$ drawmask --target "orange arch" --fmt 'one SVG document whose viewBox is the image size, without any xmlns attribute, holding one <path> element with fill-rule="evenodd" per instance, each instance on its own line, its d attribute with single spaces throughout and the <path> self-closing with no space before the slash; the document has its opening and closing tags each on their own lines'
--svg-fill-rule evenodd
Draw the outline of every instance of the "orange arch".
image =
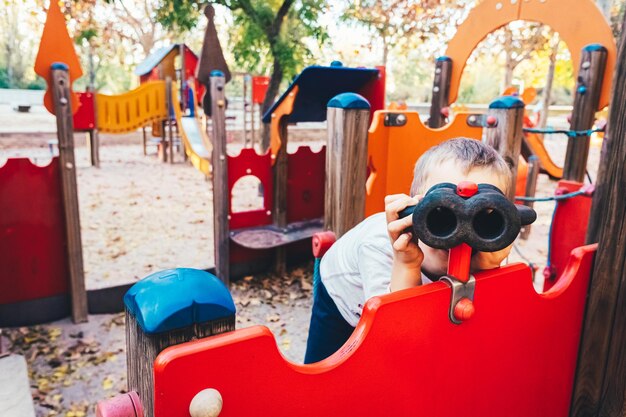
<svg viewBox="0 0 626 417">
<path fill-rule="evenodd" d="M 569 47 L 576 75 L 578 71 L 582 49 L 589 44 L 600 44 L 608 50 L 608 56 L 598 110 L 609 104 L 613 70 L 617 53 L 615 40 L 610 27 L 593 0 L 576 0 L 575 5 L 569 0 L 484 0 L 470 12 L 467 18 L 458 28 L 455 36 L 448 45 L 446 56 L 452 59 L 452 69 L 449 98 L 449 102 L 453 103 L 457 98 L 460 81 L 465 65 L 473 50 L 488 34 L 509 23 L 518 20 L 532 21 L 548 25 L 559 34 L 561 38 Z"/>
</svg>

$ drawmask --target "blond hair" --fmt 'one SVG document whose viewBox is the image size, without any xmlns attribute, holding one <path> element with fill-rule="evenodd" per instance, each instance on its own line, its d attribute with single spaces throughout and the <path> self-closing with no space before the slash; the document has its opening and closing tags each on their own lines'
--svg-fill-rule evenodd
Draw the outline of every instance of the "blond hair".
<svg viewBox="0 0 626 417">
<path fill-rule="evenodd" d="M 502 179 L 505 185 L 504 193 L 507 194 L 512 184 L 511 171 L 509 166 L 496 150 L 478 140 L 463 138 L 455 138 L 444 142 L 431 148 L 422 155 L 415 164 L 413 180 L 411 187 L 411 195 L 424 194 L 427 190 L 422 189 L 426 183 L 429 174 L 439 165 L 450 160 L 454 161 L 466 176 L 473 168 L 490 168 L 498 177 Z"/>
</svg>

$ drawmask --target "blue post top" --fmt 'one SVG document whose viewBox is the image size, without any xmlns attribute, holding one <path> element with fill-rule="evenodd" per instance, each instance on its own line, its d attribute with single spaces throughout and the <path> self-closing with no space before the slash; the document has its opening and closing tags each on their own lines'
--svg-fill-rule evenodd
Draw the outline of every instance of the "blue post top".
<svg viewBox="0 0 626 417">
<path fill-rule="evenodd" d="M 441 56 L 436 59 L 436 62 L 445 61 L 451 61 L 451 58 L 450 58 L 446 56 Z"/>
<path fill-rule="evenodd" d="M 365 109 L 369 110 L 371 107 L 368 101 L 362 96 L 356 93 L 342 93 L 335 96 L 328 102 L 327 107 L 333 108 L 350 109 Z"/>
<path fill-rule="evenodd" d="M 51 69 L 54 70 L 63 70 L 68 71 L 69 69 L 68 65 L 64 63 L 60 62 L 55 62 L 51 64 Z"/>
<path fill-rule="evenodd" d="M 520 108 L 524 108 L 525 106 L 523 101 L 517 97 L 511 96 L 503 96 L 496 99 L 489 104 L 489 109 L 503 109 Z"/>
<path fill-rule="evenodd" d="M 227 288 L 217 277 L 204 271 L 187 268 L 179 268 L 160 271 L 145 278 L 131 287 L 125 295 L 124 300 L 126 307 L 135 318 L 145 333 L 152 334 L 160 333 L 190 326 L 196 323 L 201 323 L 235 315 L 236 310 L 233 300 Z"/>
<path fill-rule="evenodd" d="M 341 61 L 335 60 L 330 63 L 330 67 L 343 67 L 343 63 Z"/>
<path fill-rule="evenodd" d="M 607 51 L 606 47 L 600 44 L 589 44 L 583 48 L 583 51 L 591 52 L 596 51 Z"/>
<path fill-rule="evenodd" d="M 210 73 L 210 77 L 224 77 L 224 73 L 222 71 L 218 70 L 212 70 Z"/>
</svg>

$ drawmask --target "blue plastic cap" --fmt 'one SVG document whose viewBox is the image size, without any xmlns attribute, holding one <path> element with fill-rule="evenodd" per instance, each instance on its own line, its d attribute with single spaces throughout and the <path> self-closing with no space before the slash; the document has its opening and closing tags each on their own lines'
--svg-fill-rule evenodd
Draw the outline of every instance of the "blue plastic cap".
<svg viewBox="0 0 626 417">
<path fill-rule="evenodd" d="M 451 61 L 451 58 L 450 58 L 446 56 L 441 56 L 436 59 L 436 62 L 443 61 Z"/>
<path fill-rule="evenodd" d="M 607 51 L 606 47 L 600 44 L 591 44 L 584 47 L 583 50 L 584 51 L 592 52 L 593 51 Z"/>
<path fill-rule="evenodd" d="M 524 108 L 524 102 L 518 98 L 513 96 L 503 96 L 496 99 L 490 103 L 489 108 L 492 109 L 501 109 L 520 108 Z"/>
<path fill-rule="evenodd" d="M 368 101 L 362 96 L 358 94 L 354 93 L 342 93 L 334 97 L 328 102 L 327 107 L 333 108 L 352 109 L 370 109 L 371 107 Z"/>
<path fill-rule="evenodd" d="M 236 311 L 233 300 L 226 286 L 215 276 L 204 271 L 186 268 L 179 268 L 160 271 L 145 278 L 131 287 L 125 295 L 124 300 L 126 307 L 135 318 L 145 333 L 155 334 L 191 326 L 191 325 L 234 316 Z"/>
<path fill-rule="evenodd" d="M 212 70 L 210 73 L 210 77 L 224 77 L 224 73 L 222 71 L 218 70 Z"/>
<path fill-rule="evenodd" d="M 64 63 L 60 62 L 55 62 L 51 64 L 51 69 L 56 70 L 63 70 L 68 71 L 69 69 L 68 65 Z"/>
<path fill-rule="evenodd" d="M 335 60 L 330 63 L 330 67 L 343 67 L 343 63 L 341 61 Z"/>
</svg>

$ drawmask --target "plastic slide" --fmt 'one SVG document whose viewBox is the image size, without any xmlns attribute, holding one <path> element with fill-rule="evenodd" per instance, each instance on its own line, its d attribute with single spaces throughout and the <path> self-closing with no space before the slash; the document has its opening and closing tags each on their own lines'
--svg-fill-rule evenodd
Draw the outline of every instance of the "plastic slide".
<svg viewBox="0 0 626 417">
<path fill-rule="evenodd" d="M 540 135 L 535 133 L 526 133 L 525 138 L 526 142 L 530 148 L 531 152 L 539 158 L 542 171 L 544 171 L 552 178 L 561 179 L 563 175 L 563 168 L 555 164 L 551 158 L 546 148 Z"/>
<path fill-rule="evenodd" d="M 204 129 L 202 128 L 200 120 L 193 116 L 183 116 L 180 106 L 177 87 L 172 83 L 172 102 L 177 123 L 179 127 L 179 131 L 184 145 L 186 154 L 194 167 L 203 173 L 208 177 L 211 171 L 210 164 L 211 147 L 209 139 Z"/>
</svg>

